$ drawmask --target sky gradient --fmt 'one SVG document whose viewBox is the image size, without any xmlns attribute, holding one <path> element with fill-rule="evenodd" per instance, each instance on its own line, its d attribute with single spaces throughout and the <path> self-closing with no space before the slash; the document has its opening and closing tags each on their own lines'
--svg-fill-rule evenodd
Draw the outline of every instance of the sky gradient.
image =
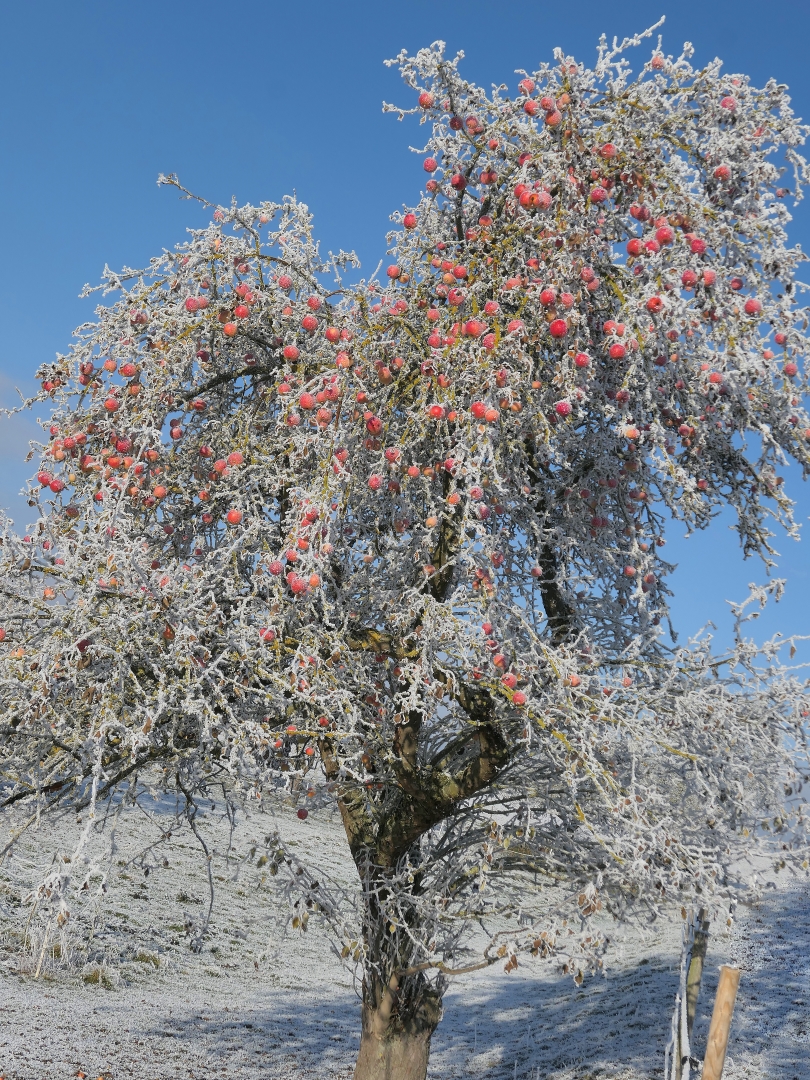
<svg viewBox="0 0 810 1080">
<path fill-rule="evenodd" d="M 73 328 L 92 318 L 95 301 L 77 299 L 84 283 L 96 283 L 104 266 L 145 265 L 152 255 L 183 240 L 185 228 L 207 221 L 200 209 L 155 184 L 158 173 L 175 172 L 186 186 L 214 202 L 276 200 L 293 190 L 310 206 L 324 250 L 355 249 L 369 273 L 384 253 L 389 213 L 415 201 L 424 176 L 418 156 L 408 151 L 422 136 L 416 122 L 382 114 L 381 101 L 411 104 L 411 94 L 382 60 L 441 39 L 467 55 L 461 71 L 477 82 L 517 84 L 514 68 L 532 68 L 559 46 L 590 64 L 600 33 L 622 36 L 644 29 L 664 13 L 663 50 L 678 53 L 685 39 L 694 42 L 697 65 L 720 55 L 727 70 L 747 73 L 760 85 L 772 76 L 790 85 L 796 114 L 810 119 L 810 68 L 807 63 L 810 11 L 807 1 L 768 5 L 720 0 L 705 5 L 579 2 L 575 8 L 544 4 L 503 5 L 470 0 L 463 6 L 414 1 L 386 5 L 349 0 L 300 4 L 247 0 L 234 7 L 201 0 L 143 0 L 137 7 L 87 0 L 71 5 L 47 1 L 3 6 L 5 54 L 0 74 L 0 206 L 3 212 L 3 257 L 0 261 L 0 404 L 12 405 L 15 388 L 31 393 L 36 366 L 68 348 Z M 728 520 L 719 519 L 708 532 L 685 541 L 675 525 L 666 551 L 678 565 L 674 622 L 684 636 L 714 618 L 726 638 L 730 624 L 725 601 L 744 597 L 748 581 L 765 581 L 763 565 L 743 561 Z M 810 546 L 778 537 L 779 575 L 789 578 L 786 599 L 763 617 L 756 636 L 810 631 Z M 30 512 L 17 493 L 32 469 L 24 463 L 29 439 L 40 436 L 33 417 L 0 418 L 0 502 L 23 528 Z M 787 491 L 800 501 L 798 520 L 808 523 L 810 492 L 792 468 L 785 470 Z M 810 250 L 810 199 L 796 209 L 791 238 Z"/>
</svg>

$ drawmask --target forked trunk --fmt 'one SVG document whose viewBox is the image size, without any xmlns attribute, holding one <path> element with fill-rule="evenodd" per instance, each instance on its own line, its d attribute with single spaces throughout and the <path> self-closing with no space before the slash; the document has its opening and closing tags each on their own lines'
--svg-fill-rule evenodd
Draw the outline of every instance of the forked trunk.
<svg viewBox="0 0 810 1080">
<path fill-rule="evenodd" d="M 360 1047 L 354 1073 L 354 1080 L 425 1080 L 429 1058 L 431 1038 L 441 1016 L 441 1002 L 437 994 L 427 990 L 421 997 L 416 1007 L 405 1016 L 389 1015 L 386 1007 L 373 1009 L 364 1004 L 362 1012 L 362 1030 Z"/>
</svg>

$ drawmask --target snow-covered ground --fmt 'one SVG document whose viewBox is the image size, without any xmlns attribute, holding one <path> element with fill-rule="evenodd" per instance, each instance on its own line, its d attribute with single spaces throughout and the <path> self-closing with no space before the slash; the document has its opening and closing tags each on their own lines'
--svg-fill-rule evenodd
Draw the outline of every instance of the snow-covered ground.
<svg viewBox="0 0 810 1080">
<path fill-rule="evenodd" d="M 285 916 L 256 868 L 234 880 L 226 861 L 228 832 L 213 813 L 202 832 L 218 854 L 213 862 L 217 902 L 202 952 L 193 953 L 187 943 L 207 906 L 207 874 L 198 848 L 187 830 L 147 854 L 148 877 L 136 863 L 139 852 L 157 839 L 168 809 L 118 833 L 104 905 L 96 912 L 92 938 L 59 936 L 61 957 L 53 955 L 56 936 L 45 942 L 36 918 L 26 926 L 24 882 L 70 850 L 81 825 L 28 835 L 17 857 L 0 868 L 0 1075 L 6 1080 L 66 1080 L 84 1071 L 89 1080 L 326 1080 L 350 1076 L 358 1042 L 358 1003 L 351 979 L 313 922 L 304 935 L 287 928 Z M 627 934 L 605 975 L 579 987 L 547 966 L 529 961 L 507 976 L 496 967 L 455 981 L 445 999 L 445 1015 L 434 1038 L 429 1075 L 437 1080 L 585 1080 L 603 1076 L 629 1079 L 660 1077 L 678 978 L 680 924 Z M 810 1079 L 810 887 L 775 890 L 754 910 L 741 909 L 730 934 L 711 938 L 694 1048 L 702 1056 L 719 964 L 728 961 L 743 968 L 725 1078 Z M 288 842 L 318 853 L 335 877 L 350 883 L 353 874 L 338 821 L 322 812 L 301 823 L 290 807 L 242 823 L 233 840 L 242 852 L 276 826 Z M 89 906 L 76 923 L 90 924 Z"/>
</svg>

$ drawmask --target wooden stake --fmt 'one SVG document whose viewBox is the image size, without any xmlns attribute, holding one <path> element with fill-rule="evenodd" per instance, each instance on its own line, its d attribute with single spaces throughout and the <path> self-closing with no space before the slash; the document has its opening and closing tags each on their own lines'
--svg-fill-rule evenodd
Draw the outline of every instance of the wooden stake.
<svg viewBox="0 0 810 1080">
<path fill-rule="evenodd" d="M 704 964 L 707 950 L 709 923 L 706 910 L 701 908 L 697 918 L 686 983 L 687 1029 L 689 1040 L 691 1041 Z"/>
<path fill-rule="evenodd" d="M 697 916 L 692 910 L 684 926 L 684 940 L 681 963 L 680 984 L 672 1030 L 672 1071 L 667 1073 L 667 1080 L 690 1080 L 691 1070 L 691 1042 L 696 1010 L 708 941 L 709 920 L 705 909 L 701 908 Z"/>
<path fill-rule="evenodd" d="M 702 1080 L 721 1080 L 729 1036 L 731 1021 L 740 979 L 740 969 L 723 966 L 720 969 L 720 977 L 709 1032 L 702 1076 Z"/>
</svg>

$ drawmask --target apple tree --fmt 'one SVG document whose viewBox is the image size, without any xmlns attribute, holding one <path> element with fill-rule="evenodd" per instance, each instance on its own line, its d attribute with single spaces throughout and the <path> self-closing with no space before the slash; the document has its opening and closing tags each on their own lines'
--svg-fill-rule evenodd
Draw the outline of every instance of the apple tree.
<svg viewBox="0 0 810 1080">
<path fill-rule="evenodd" d="M 593 69 L 564 54 L 491 94 L 465 80 L 441 44 L 396 59 L 425 129 L 425 188 L 416 205 L 395 214 L 385 277 L 356 282 L 352 255 L 321 256 L 303 203 L 212 207 L 211 223 L 140 271 L 106 272 L 95 320 L 81 327 L 68 353 L 38 371 L 50 414 L 29 499 L 39 515 L 24 537 L 3 522 L 0 609 L 0 803 L 22 826 L 48 813 L 101 805 L 140 777 L 183 796 L 190 813 L 216 779 L 242 802 L 282 787 L 316 830 L 319 805 L 337 804 L 357 871 L 356 893 L 336 905 L 309 874 L 292 874 L 288 885 L 335 928 L 343 954 L 362 971 L 362 1038 L 356 1076 L 423 1078 L 447 980 L 458 971 L 499 961 L 512 970 L 524 953 L 556 957 L 576 979 L 603 961 L 605 918 L 691 902 L 722 903 L 755 880 L 746 857 L 763 850 L 800 865 L 805 846 L 799 802 L 785 800 L 799 765 L 807 690 L 772 642 L 761 652 L 746 638 L 743 604 L 734 648 L 715 655 L 709 637 L 681 646 L 668 634 L 666 524 L 705 529 L 720 509 L 731 507 L 743 552 L 773 562 L 773 527 L 797 533 L 779 471 L 789 461 L 810 468 L 810 420 L 804 408 L 807 315 L 795 276 L 804 254 L 788 245 L 786 195 L 800 197 L 808 169 L 799 151 L 808 131 L 793 117 L 784 86 L 690 65 L 691 48 L 672 58 L 657 47 L 635 76 L 624 54 L 643 37 L 600 48 Z M 515 895 L 526 898 L 523 920 L 508 920 Z M 483 925 L 491 936 L 475 954 L 470 934 Z M 54 893 L 67 910 L 70 889 L 60 877 Z M 532 908 L 534 886 L 555 900 Z"/>
</svg>

